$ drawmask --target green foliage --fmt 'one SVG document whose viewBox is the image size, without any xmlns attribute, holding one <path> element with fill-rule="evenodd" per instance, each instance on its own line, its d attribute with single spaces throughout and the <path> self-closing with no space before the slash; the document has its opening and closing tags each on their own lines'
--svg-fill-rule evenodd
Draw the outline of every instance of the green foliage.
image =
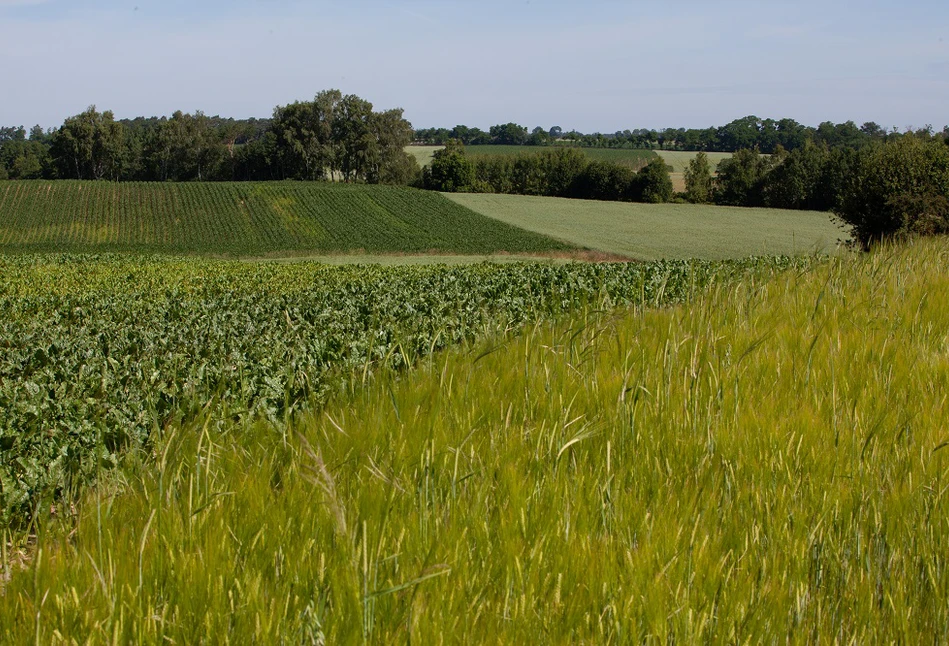
<svg viewBox="0 0 949 646">
<path fill-rule="evenodd" d="M 662 203 L 670 201 L 673 195 L 673 187 L 668 168 L 664 160 L 658 157 L 653 159 L 637 174 L 636 179 L 638 197 L 637 201 L 649 203 Z"/>
<path fill-rule="evenodd" d="M 588 164 L 573 186 L 570 196 L 585 199 L 616 201 L 631 200 L 638 195 L 638 185 L 636 173 L 629 168 L 607 162 L 593 161 Z"/>
<path fill-rule="evenodd" d="M 853 170 L 843 189 L 837 212 L 842 219 L 853 226 L 856 240 L 866 248 L 880 240 L 907 233 L 939 233 L 949 228 L 945 204 L 949 191 L 949 148 L 936 142 L 924 142 L 914 137 L 904 137 L 893 142 L 876 144 L 860 151 L 854 163 Z"/>
<path fill-rule="evenodd" d="M 169 426 L 141 464 L 131 464 L 82 500 L 74 517 L 45 525 L 26 567 L 4 554 L 4 571 L 12 574 L 0 598 L 0 628 L 5 642 L 236 643 L 568 643 L 905 644 L 949 642 L 949 506 L 948 412 L 945 331 L 949 325 L 949 248 L 944 240 L 927 242 L 814 265 L 801 261 L 781 275 L 766 267 L 679 292 L 688 305 L 658 309 L 585 310 L 425 359 L 411 373 L 378 371 L 322 408 L 289 424 L 227 424 L 203 415 L 187 426 Z M 662 270 L 652 283 L 655 297 L 682 279 Z"/>
<path fill-rule="evenodd" d="M 739 206 L 761 206 L 763 202 L 764 180 L 771 167 L 769 159 L 760 155 L 757 150 L 742 149 L 735 152 L 730 159 L 722 160 L 718 166 L 718 171 L 715 181 L 715 200 L 717 204 Z"/>
<path fill-rule="evenodd" d="M 276 183 L 104 183 L 67 181 L 45 182 L 6 182 L 0 186 L 0 251 L 134 251 L 228 255 L 265 255 L 277 252 L 450 253 L 467 254 L 538 252 L 570 249 L 569 245 L 486 218 L 453 203 L 437 193 L 401 187 L 288 182 Z"/>
<path fill-rule="evenodd" d="M 489 129 L 489 133 L 494 143 L 502 145 L 520 145 L 525 144 L 528 140 L 528 131 L 526 127 L 513 123 L 494 125 Z"/>
<path fill-rule="evenodd" d="M 152 259 L 55 256 L 0 259 L 0 448 L 0 512 L 7 523 L 28 517 L 40 502 L 75 494 L 102 469 L 118 465 L 128 450 L 149 450 L 161 429 L 193 420 L 209 407 L 218 418 L 262 418 L 278 424 L 302 406 L 320 402 L 338 386 L 333 375 L 400 365 L 447 345 L 470 339 L 493 320 L 503 328 L 572 309 L 583 303 L 665 302 L 681 299 L 708 282 L 743 271 L 743 267 L 789 261 L 763 261 L 727 264 L 672 262 L 652 264 L 493 265 L 413 268 L 331 267 L 315 264 L 274 265 Z"/>
<path fill-rule="evenodd" d="M 94 106 L 90 106 L 86 111 L 76 116 L 68 118 L 53 137 L 50 152 L 60 177 L 76 179 L 102 179 L 117 180 L 122 176 L 124 159 L 123 150 L 125 142 L 124 127 L 119 123 L 115 122 L 113 113 L 109 111 L 99 113 Z"/>
<path fill-rule="evenodd" d="M 515 146 L 493 145 L 471 145 L 466 147 L 467 154 L 472 158 L 499 157 L 506 157 L 533 154 L 542 154 L 564 150 L 576 151 L 592 161 L 612 162 L 638 171 L 650 160 L 657 156 L 656 152 L 650 150 L 632 149 L 617 149 L 582 147 L 556 144 L 549 146 Z"/>
<path fill-rule="evenodd" d="M 475 182 L 476 177 L 474 164 L 466 157 L 464 147 L 460 142 L 452 140 L 441 150 L 435 152 L 431 163 L 427 166 L 423 179 L 424 186 L 430 190 L 449 192 L 464 192 L 469 191 Z"/>
<path fill-rule="evenodd" d="M 686 197 L 690 203 L 705 204 L 712 201 L 713 180 L 707 153 L 699 152 L 689 163 L 684 174 L 686 190 Z"/>
</svg>

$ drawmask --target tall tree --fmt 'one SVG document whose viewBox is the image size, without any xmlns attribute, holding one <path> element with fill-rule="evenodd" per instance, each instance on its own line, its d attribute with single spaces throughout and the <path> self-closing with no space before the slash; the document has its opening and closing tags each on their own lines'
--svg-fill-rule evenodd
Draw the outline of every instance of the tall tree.
<svg viewBox="0 0 949 646">
<path fill-rule="evenodd" d="M 94 106 L 90 106 L 84 113 L 66 119 L 62 127 L 54 134 L 51 147 L 51 154 L 61 177 L 80 179 L 107 179 L 116 181 L 121 178 L 124 146 L 124 129 L 122 124 L 116 122 L 111 111 L 99 113 Z"/>
<path fill-rule="evenodd" d="M 689 163 L 684 174 L 686 190 L 686 197 L 691 203 L 702 204 L 710 202 L 712 197 L 713 178 L 707 154 L 701 150 Z"/>
</svg>

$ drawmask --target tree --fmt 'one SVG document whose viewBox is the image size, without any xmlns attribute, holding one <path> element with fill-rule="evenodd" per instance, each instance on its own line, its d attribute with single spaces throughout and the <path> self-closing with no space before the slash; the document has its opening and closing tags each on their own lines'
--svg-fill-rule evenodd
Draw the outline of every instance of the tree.
<svg viewBox="0 0 949 646">
<path fill-rule="evenodd" d="M 775 208 L 824 210 L 819 189 L 820 182 L 829 151 L 825 146 L 818 146 L 809 142 L 805 146 L 789 153 L 783 161 L 768 174 L 763 190 L 765 205 Z"/>
<path fill-rule="evenodd" d="M 347 95 L 337 104 L 331 124 L 332 144 L 334 150 L 332 170 L 340 173 L 345 182 L 349 182 L 365 178 L 371 168 L 377 168 L 379 163 L 379 151 L 378 140 L 373 131 L 371 123 L 373 112 L 371 103 L 355 95 Z"/>
<path fill-rule="evenodd" d="M 423 181 L 425 187 L 431 190 L 450 192 L 464 192 L 470 190 L 475 182 L 475 168 L 471 161 L 466 157 L 463 144 L 454 140 L 450 140 L 443 149 L 435 152 L 431 163 L 427 166 Z"/>
<path fill-rule="evenodd" d="M 52 137 L 51 154 L 60 176 L 64 178 L 87 179 L 109 179 L 115 181 L 121 179 L 124 144 L 124 129 L 122 124 L 116 122 L 111 111 L 99 113 L 94 106 L 90 106 L 84 113 L 66 119 L 63 125 Z"/>
<path fill-rule="evenodd" d="M 490 127 L 490 133 L 493 143 L 497 144 L 512 145 L 522 145 L 527 142 L 528 135 L 528 131 L 526 127 L 513 123 L 502 124 Z"/>
<path fill-rule="evenodd" d="M 534 128 L 529 139 L 530 145 L 539 146 L 550 144 L 550 137 L 548 132 L 539 126 Z"/>
<path fill-rule="evenodd" d="M 663 159 L 656 157 L 651 160 L 636 176 L 640 201 L 651 203 L 662 203 L 670 201 L 673 195 L 673 187 L 668 168 Z"/>
<path fill-rule="evenodd" d="M 733 154 L 731 158 L 725 159 L 719 163 L 715 183 L 715 202 L 721 204 L 739 206 L 760 206 L 763 201 L 763 185 L 764 179 L 770 169 L 770 164 L 767 158 L 762 157 L 757 150 L 745 149 L 740 149 Z"/>
<path fill-rule="evenodd" d="M 937 233 L 949 230 L 949 210 L 946 205 L 946 198 L 949 194 L 949 148 L 937 142 L 922 141 L 914 137 L 903 137 L 895 141 L 875 144 L 859 152 L 842 192 L 840 203 L 836 211 L 843 220 L 852 226 L 855 239 L 865 249 L 881 240 L 909 233 Z"/>
<path fill-rule="evenodd" d="M 699 152 L 689 163 L 684 175 L 686 190 L 686 199 L 693 203 L 700 204 L 709 203 L 712 199 L 713 179 L 707 153 Z"/>
<path fill-rule="evenodd" d="M 147 152 L 142 153 L 147 157 L 146 164 L 151 170 L 152 177 L 164 181 L 185 181 L 214 179 L 226 155 L 226 150 L 219 133 L 212 129 L 209 118 L 198 110 L 194 115 L 184 113 L 179 110 L 174 113 L 171 118 L 161 122 L 148 141 Z"/>
<path fill-rule="evenodd" d="M 366 180 L 371 183 L 401 184 L 406 185 L 415 182 L 419 176 L 420 171 L 416 158 L 405 152 L 405 146 L 411 143 L 413 130 L 410 123 L 404 119 L 402 109 L 393 109 L 388 111 L 373 113 L 370 119 L 370 128 L 375 139 L 378 153 L 375 158 L 375 163 L 367 169 Z"/>
<path fill-rule="evenodd" d="M 279 166 L 279 174 L 282 178 L 310 180 L 326 178 L 328 170 L 335 167 L 335 147 L 333 143 L 333 123 L 336 110 L 343 98 L 340 90 L 321 91 L 312 102 L 298 102 L 285 106 L 275 108 L 272 125 L 274 137 L 275 159 Z"/>
<path fill-rule="evenodd" d="M 559 139 L 563 134 L 563 129 L 559 126 L 554 126 L 549 129 L 549 135 L 552 140 Z"/>
</svg>

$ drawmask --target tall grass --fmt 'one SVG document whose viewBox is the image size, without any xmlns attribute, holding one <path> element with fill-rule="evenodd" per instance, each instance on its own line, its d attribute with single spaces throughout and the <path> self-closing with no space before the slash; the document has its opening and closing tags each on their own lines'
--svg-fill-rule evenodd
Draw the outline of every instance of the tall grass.
<svg viewBox="0 0 949 646">
<path fill-rule="evenodd" d="M 949 243 L 927 242 L 829 262 L 808 271 L 721 285 L 692 303 L 671 309 L 578 314 L 569 321 L 536 325 L 519 335 L 432 357 L 412 373 L 379 377 L 285 432 L 262 423 L 238 430 L 223 423 L 168 430 L 153 455 L 87 497 L 75 520 L 46 528 L 28 565 L 15 571 L 0 598 L 0 627 L 10 643 L 127 642 L 351 643 L 518 643 L 741 642 L 944 643 L 949 640 L 949 428 Z"/>
</svg>

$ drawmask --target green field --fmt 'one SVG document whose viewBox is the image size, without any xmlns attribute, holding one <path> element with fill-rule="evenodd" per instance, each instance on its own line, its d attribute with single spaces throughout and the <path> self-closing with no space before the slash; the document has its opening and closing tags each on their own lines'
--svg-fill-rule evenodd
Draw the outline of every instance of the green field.
<svg viewBox="0 0 949 646">
<path fill-rule="evenodd" d="M 405 151 L 412 155 L 416 160 L 419 166 L 423 167 L 429 164 L 432 160 L 433 156 L 436 151 L 441 150 L 445 146 L 433 146 L 411 145 L 405 148 Z"/>
<path fill-rule="evenodd" d="M 750 271 L 716 276 L 693 290 L 688 274 L 660 270 L 650 292 L 655 297 L 677 289 L 683 304 L 659 309 L 622 306 L 607 312 L 607 292 L 560 321 L 531 324 L 515 335 L 488 325 L 484 341 L 425 358 L 413 371 L 354 371 L 356 386 L 288 424 L 218 419 L 200 396 L 191 423 L 167 425 L 136 459 L 127 461 L 76 505 L 44 525 L 33 547 L 4 542 L 0 629 L 6 643 L 715 643 L 946 643 L 949 639 L 949 457 L 945 424 L 949 383 L 949 242 L 941 239 L 818 262 L 749 267 Z M 25 279 L 23 305 L 36 307 L 45 293 L 89 295 L 81 266 L 57 282 L 55 265 L 44 280 Z M 289 309 L 285 336 L 305 335 L 297 309 Z M 129 291 L 102 278 L 107 290 Z M 259 282 L 239 283 L 241 294 Z"/>
<path fill-rule="evenodd" d="M 623 149 L 589 148 L 576 148 L 581 151 L 591 159 L 598 161 L 607 161 L 631 167 L 637 170 L 646 164 L 649 160 L 655 156 L 655 152 L 648 150 Z M 534 154 L 550 150 L 557 147 L 546 146 L 478 145 L 465 147 L 466 154 L 473 156 L 483 155 L 494 156 L 509 156 L 523 154 Z M 421 167 L 431 162 L 434 152 L 443 148 L 443 146 L 413 146 L 407 146 L 406 151 L 415 157 Z"/>
<path fill-rule="evenodd" d="M 127 452 L 146 448 L 163 427 L 189 421 L 210 402 L 219 417 L 263 418 L 277 423 L 302 407 L 318 405 L 339 386 L 338 375 L 410 363 L 413 359 L 484 332 L 485 326 L 506 328 L 606 298 L 610 303 L 661 302 L 677 299 L 711 281 L 762 263 L 552 264 L 487 264 L 459 267 L 332 267 L 319 263 L 255 263 L 134 256 L 0 255 L 0 484 L 0 528 L 26 516 L 44 496 L 67 492 L 90 480 L 104 464 L 119 464 Z"/>
<path fill-rule="evenodd" d="M 655 158 L 655 153 L 650 150 L 628 149 L 617 149 L 578 147 L 590 160 L 611 162 L 638 170 L 647 164 L 650 159 Z M 506 156 L 522 154 L 534 154 L 555 149 L 557 146 L 521 146 L 499 145 L 480 145 L 465 147 L 466 154 L 470 156 L 486 155 L 491 156 Z"/>
<path fill-rule="evenodd" d="M 662 151 L 658 150 L 654 153 L 662 158 L 671 169 L 671 173 L 684 173 L 690 162 L 699 153 L 687 151 Z M 713 152 L 706 152 L 713 173 L 717 170 L 718 164 L 723 160 L 731 157 L 733 153 Z"/>
<path fill-rule="evenodd" d="M 835 251 L 839 238 L 848 238 L 827 213 L 682 204 L 666 204 L 654 205 L 527 196 L 484 194 L 445 194 L 453 201 L 482 214 L 522 228 L 543 233 L 575 245 L 642 260 L 665 258 L 724 258 L 763 254 L 791 254 L 817 251 L 826 253 Z"/>
<path fill-rule="evenodd" d="M 118 183 L 66 181 L 9 181 L 0 183 L 0 251 L 122 251 L 245 256 L 342 253 L 483 255 L 497 253 L 540 253 L 569 250 L 569 245 L 486 218 L 431 192 L 398 187 L 291 182 L 271 183 Z"/>
</svg>

